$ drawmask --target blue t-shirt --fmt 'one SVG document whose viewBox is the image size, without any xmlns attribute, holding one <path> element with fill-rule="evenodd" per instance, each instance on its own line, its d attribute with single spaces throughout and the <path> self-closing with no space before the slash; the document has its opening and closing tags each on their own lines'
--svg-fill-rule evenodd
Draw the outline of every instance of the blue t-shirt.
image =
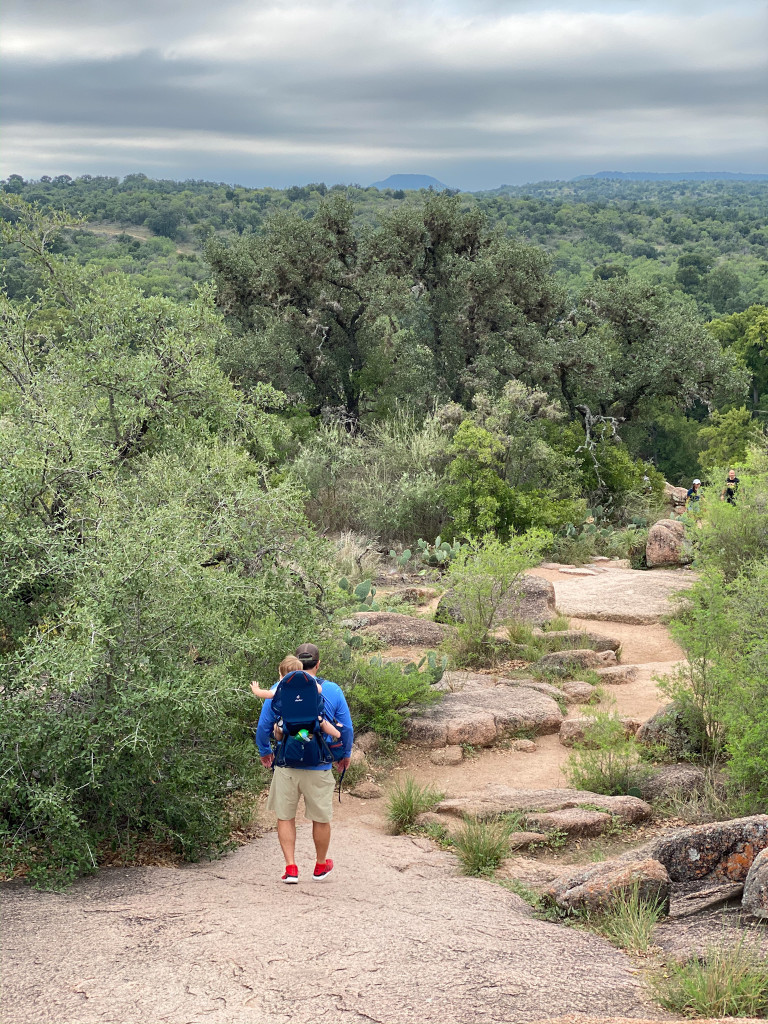
<svg viewBox="0 0 768 1024">
<path fill-rule="evenodd" d="M 350 713 L 344 693 L 338 685 L 318 676 L 316 681 L 321 685 L 324 708 L 324 716 L 328 721 L 338 723 L 344 745 L 344 757 L 350 757 L 354 738 L 354 731 Z M 278 719 L 272 708 L 272 699 L 266 699 L 263 704 L 256 731 L 256 743 L 261 757 L 272 753 L 270 742 L 273 728 Z M 300 770 L 327 770 L 331 768 L 331 764 L 322 764 L 313 768 Z"/>
</svg>

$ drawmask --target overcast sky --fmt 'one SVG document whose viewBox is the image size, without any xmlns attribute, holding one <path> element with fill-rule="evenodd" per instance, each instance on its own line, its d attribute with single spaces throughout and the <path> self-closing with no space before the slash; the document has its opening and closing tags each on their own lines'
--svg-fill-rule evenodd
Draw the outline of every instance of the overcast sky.
<svg viewBox="0 0 768 1024">
<path fill-rule="evenodd" d="M 312 181 L 369 183 L 393 173 L 428 173 L 457 188 L 484 188 L 607 170 L 768 170 L 766 118 L 766 6 L 761 2 L 692 0 L 634 4 L 617 0 L 542 3 L 459 0 L 444 3 L 346 0 L 288 0 L 282 3 L 223 0 L 5 0 L 0 49 L 3 60 L 3 124 L 0 175 L 123 174 L 140 171 L 156 177 L 206 178 L 244 184 L 281 186 Z"/>
</svg>

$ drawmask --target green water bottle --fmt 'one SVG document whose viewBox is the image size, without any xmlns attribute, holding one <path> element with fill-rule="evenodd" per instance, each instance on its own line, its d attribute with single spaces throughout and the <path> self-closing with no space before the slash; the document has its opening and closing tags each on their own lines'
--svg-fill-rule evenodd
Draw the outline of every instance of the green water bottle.
<svg viewBox="0 0 768 1024">
<path fill-rule="evenodd" d="M 296 734 L 296 738 L 298 739 L 303 743 L 307 743 L 310 739 L 310 735 L 307 729 L 300 729 Z"/>
</svg>

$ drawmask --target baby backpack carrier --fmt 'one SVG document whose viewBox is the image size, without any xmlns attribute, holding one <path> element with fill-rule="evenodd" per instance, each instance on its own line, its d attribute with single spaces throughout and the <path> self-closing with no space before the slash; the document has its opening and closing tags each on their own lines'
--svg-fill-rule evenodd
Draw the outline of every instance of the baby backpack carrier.
<svg viewBox="0 0 768 1024">
<path fill-rule="evenodd" d="M 296 670 L 287 674 L 279 683 L 272 700 L 272 708 L 280 723 L 283 735 L 276 745 L 275 756 L 275 765 L 304 769 L 332 763 L 333 757 L 321 729 L 324 707 L 324 703 L 315 678 L 305 671 Z"/>
</svg>

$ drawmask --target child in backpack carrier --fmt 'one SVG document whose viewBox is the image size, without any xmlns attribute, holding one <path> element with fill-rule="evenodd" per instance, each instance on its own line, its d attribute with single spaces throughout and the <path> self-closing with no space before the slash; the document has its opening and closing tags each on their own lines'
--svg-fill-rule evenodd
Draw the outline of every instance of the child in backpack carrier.
<svg viewBox="0 0 768 1024">
<path fill-rule="evenodd" d="M 304 667 L 301 661 L 293 655 L 289 655 L 280 662 L 279 669 L 280 682 L 288 673 L 295 671 L 302 671 Z M 261 689 L 255 680 L 251 684 L 251 689 L 255 696 L 261 699 L 270 699 L 274 696 L 278 683 L 270 690 Z M 340 731 L 330 722 L 321 716 L 319 719 L 322 732 L 329 736 L 338 739 L 341 735 Z M 276 740 L 280 740 L 284 737 L 280 722 L 275 724 L 273 733 Z M 318 692 L 322 693 L 321 683 L 317 683 Z"/>
</svg>

